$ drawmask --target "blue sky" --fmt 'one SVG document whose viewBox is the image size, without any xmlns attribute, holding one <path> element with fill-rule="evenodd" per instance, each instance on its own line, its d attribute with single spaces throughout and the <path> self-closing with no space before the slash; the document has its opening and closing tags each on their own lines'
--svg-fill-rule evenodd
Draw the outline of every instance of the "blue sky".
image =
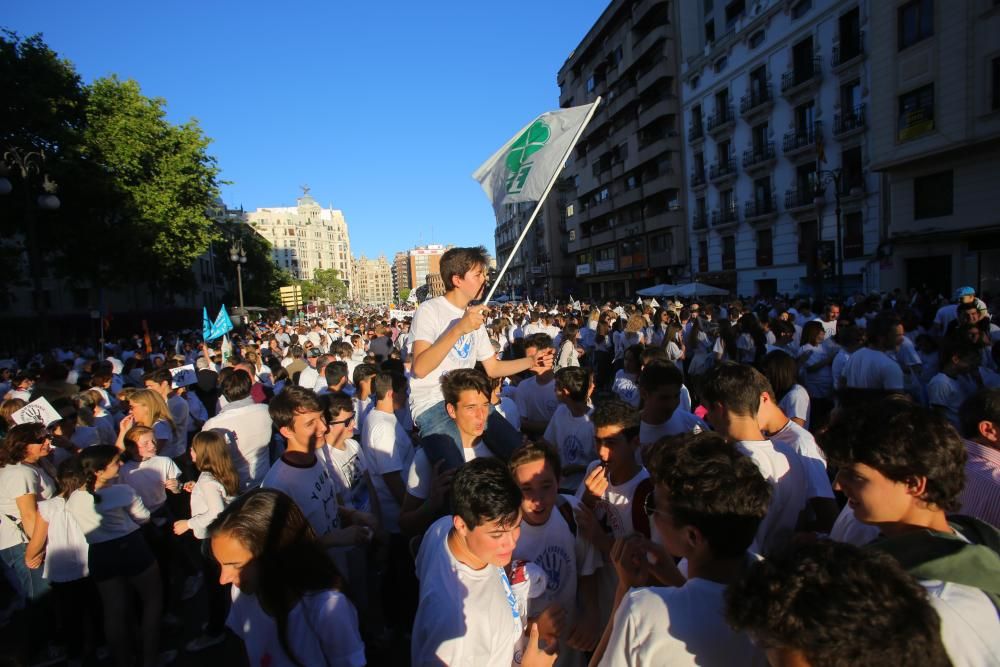
<svg viewBox="0 0 1000 667">
<path fill-rule="evenodd" d="M 345 211 L 354 254 L 388 255 L 419 243 L 484 244 L 492 253 L 494 219 L 489 202 L 469 174 L 534 116 L 558 106 L 557 70 L 607 6 L 607 0 L 541 0 L 405 2 L 345 1 L 268 3 L 206 0 L 151 3 L 128 0 L 26 2 L 14 0 L 0 8 L 0 25 L 26 36 L 40 31 L 51 48 L 74 63 L 85 81 L 112 74 L 137 80 L 146 95 L 165 98 L 172 122 L 195 117 L 214 142 L 211 149 L 221 166 L 226 204 L 248 208 L 293 205 L 301 184 L 308 184 L 319 202 Z"/>
</svg>

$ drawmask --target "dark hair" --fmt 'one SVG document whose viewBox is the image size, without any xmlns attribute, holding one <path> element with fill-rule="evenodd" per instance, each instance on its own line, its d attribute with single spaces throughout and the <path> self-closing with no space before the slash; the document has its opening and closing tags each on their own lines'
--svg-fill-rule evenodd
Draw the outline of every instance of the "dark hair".
<svg viewBox="0 0 1000 667">
<path fill-rule="evenodd" d="M 895 314 L 891 312 L 881 312 L 867 324 L 866 332 L 869 343 L 875 343 L 876 345 L 883 346 L 886 339 L 894 332 L 895 328 L 901 324 L 900 318 Z"/>
<path fill-rule="evenodd" d="M 147 373 L 143 377 L 143 382 L 152 382 L 156 384 L 161 384 L 165 382 L 169 384 L 172 383 L 172 375 L 168 369 L 164 368 L 160 368 Z"/>
<path fill-rule="evenodd" d="M 821 321 L 814 320 L 810 320 L 804 324 L 802 330 L 800 338 L 803 344 L 816 345 L 818 344 L 818 337 L 826 331 Z"/>
<path fill-rule="evenodd" d="M 843 543 L 823 541 L 818 543 L 788 548 L 752 564 L 741 580 L 730 585 L 726 592 L 726 613 L 729 623 L 738 631 L 746 631 L 760 646 L 802 651 L 812 667 L 881 667 L 885 665 L 925 665 L 929 667 L 944 667 L 951 664 L 941 642 L 940 619 L 930 603 L 926 590 L 889 555 Z"/>
<path fill-rule="evenodd" d="M 506 465 L 498 459 L 490 457 L 475 459 L 464 464 L 455 475 L 452 486 L 453 513 L 461 518 L 470 530 L 484 523 L 496 521 L 503 527 L 512 527 L 517 523 L 522 496 Z"/>
<path fill-rule="evenodd" d="M 558 482 L 562 468 L 560 457 L 558 451 L 553 447 L 543 444 L 529 441 L 512 452 L 509 463 L 509 467 L 512 474 L 515 472 L 517 467 L 525 464 L 544 459 Z"/>
<path fill-rule="evenodd" d="M 536 351 L 542 351 L 548 349 L 553 348 L 553 341 L 551 335 L 544 333 L 535 333 L 528 336 L 524 337 L 524 344 L 525 348 L 532 347 L 536 348 Z"/>
<path fill-rule="evenodd" d="M 576 402 L 582 402 L 586 401 L 590 389 L 591 373 L 589 369 L 578 367 L 565 367 L 558 370 L 555 374 L 555 386 L 556 390 L 563 390 L 567 392 L 570 399 Z"/>
<path fill-rule="evenodd" d="M 40 442 L 49 435 L 46 428 L 42 423 L 24 423 L 12 427 L 5 436 L 0 447 L 0 466 L 17 464 L 24 460 L 28 446 Z"/>
<path fill-rule="evenodd" d="M 323 408 L 324 417 L 327 422 L 333 421 L 340 412 L 354 412 L 354 405 L 351 398 L 342 392 L 337 392 L 320 395 L 320 401 Z"/>
<path fill-rule="evenodd" d="M 707 372 L 701 387 L 702 398 L 707 403 L 719 403 L 725 405 L 726 409 L 738 415 L 747 416 L 756 416 L 759 408 L 762 385 L 766 380 L 757 370 L 748 365 L 731 362 L 721 362 Z"/>
<path fill-rule="evenodd" d="M 965 400 L 958 411 L 962 432 L 962 436 L 968 439 L 972 439 L 979 436 L 979 423 L 983 421 L 990 421 L 1000 427 L 1000 388 L 983 388 Z"/>
<path fill-rule="evenodd" d="M 286 655 L 296 664 L 301 665 L 288 640 L 288 616 L 304 595 L 310 592 L 340 588 L 341 577 L 325 548 L 321 545 L 308 521 L 291 498 L 278 490 L 258 488 L 243 495 L 226 508 L 208 527 L 209 539 L 228 534 L 252 554 L 259 573 L 257 596 L 263 610 L 275 619 L 279 642 Z"/>
<path fill-rule="evenodd" d="M 322 408 L 317 395 L 313 390 L 295 385 L 287 386 L 276 396 L 272 399 L 268 407 L 270 416 L 276 428 L 290 427 L 296 415 L 308 412 L 320 412 Z"/>
<path fill-rule="evenodd" d="M 670 363 L 666 350 L 662 347 L 648 346 L 644 346 L 641 352 L 640 357 L 641 366 L 644 367 L 651 363 L 659 362 Z"/>
<path fill-rule="evenodd" d="M 779 402 L 798 381 L 798 365 L 792 356 L 781 350 L 774 350 L 765 356 L 761 367 L 761 371 L 771 386 L 772 391 L 768 392 L 775 403 Z"/>
<path fill-rule="evenodd" d="M 959 506 L 957 498 L 964 484 L 966 453 L 963 443 L 957 432 L 944 416 L 899 397 L 888 397 L 878 401 L 861 404 L 840 414 L 818 440 L 831 464 L 840 467 L 862 462 L 894 482 L 904 482 L 915 477 L 925 477 L 927 481 L 923 500 L 945 511 L 957 510 Z"/>
<path fill-rule="evenodd" d="M 371 384 L 371 389 L 376 401 L 380 401 L 384 399 L 390 391 L 395 388 L 394 375 L 386 372 L 377 372 Z"/>
<path fill-rule="evenodd" d="M 766 353 L 767 338 L 760 321 L 752 312 L 747 312 L 741 316 L 738 322 L 741 333 L 748 334 L 754 342 L 754 364 L 759 364 Z"/>
<path fill-rule="evenodd" d="M 492 393 L 492 387 L 488 378 L 484 373 L 474 368 L 456 369 L 442 375 L 440 381 L 444 402 L 451 405 L 456 405 L 462 392 L 468 390 L 474 390 L 489 399 Z"/>
<path fill-rule="evenodd" d="M 653 481 L 666 491 L 670 517 L 676 527 L 693 526 L 700 531 L 717 557 L 737 557 L 744 554 L 753 541 L 759 527 L 767 512 L 772 493 L 769 483 L 764 479 L 755 463 L 717 433 L 707 432 L 698 434 L 688 434 L 657 443 L 652 449 L 648 468 Z"/>
<path fill-rule="evenodd" d="M 607 400 L 597 404 L 591 416 L 591 420 L 595 429 L 613 426 L 621 426 L 626 436 L 630 440 L 638 436 L 639 430 L 640 413 L 636 408 L 617 398 Z"/>
<path fill-rule="evenodd" d="M 378 369 L 374 365 L 365 363 L 361 363 L 356 366 L 352 375 L 352 384 L 358 387 L 363 380 L 375 375 L 378 373 Z"/>
<path fill-rule="evenodd" d="M 680 387 L 683 383 L 683 375 L 679 368 L 672 362 L 657 361 L 645 365 L 642 370 L 639 377 L 639 389 L 649 392 L 653 392 L 668 386 L 675 386 Z"/>
<path fill-rule="evenodd" d="M 78 456 L 84 481 L 84 487 L 93 498 L 95 505 L 101 501 L 96 492 L 96 483 L 97 473 L 104 469 L 113 461 L 121 456 L 121 452 L 114 445 L 93 445 L 84 449 Z"/>
<path fill-rule="evenodd" d="M 485 270 L 488 264 L 488 255 L 484 246 L 475 247 L 458 247 L 447 250 L 440 258 L 439 269 L 444 286 L 445 292 L 450 292 L 455 288 L 453 277 L 463 277 L 469 271 L 480 265 Z"/>
<path fill-rule="evenodd" d="M 221 381 L 220 386 L 223 395 L 229 403 L 244 399 L 250 396 L 253 384 L 253 380 L 250 374 L 244 369 L 238 369 Z"/>
<path fill-rule="evenodd" d="M 57 478 L 60 494 L 66 498 L 73 492 L 82 487 L 86 484 L 86 478 L 78 456 L 71 456 L 59 465 L 57 471 Z"/>
</svg>

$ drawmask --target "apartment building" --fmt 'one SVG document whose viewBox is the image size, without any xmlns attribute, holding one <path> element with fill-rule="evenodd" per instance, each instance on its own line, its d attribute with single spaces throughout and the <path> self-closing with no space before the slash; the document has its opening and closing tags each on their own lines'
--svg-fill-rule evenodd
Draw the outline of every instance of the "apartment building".
<svg viewBox="0 0 1000 667">
<path fill-rule="evenodd" d="M 687 177 L 686 192 L 693 277 L 740 295 L 809 294 L 818 296 L 877 289 L 881 180 L 871 172 L 873 132 L 869 123 L 871 58 L 869 25 L 872 0 L 689 0 L 679 5 L 683 58 L 681 70 Z"/>
<path fill-rule="evenodd" d="M 395 301 L 393 290 L 392 268 L 384 255 L 377 258 L 368 258 L 363 255 L 352 260 L 352 298 L 355 302 L 367 305 L 386 305 Z"/>
<path fill-rule="evenodd" d="M 928 288 L 948 296 L 958 286 L 973 285 L 982 293 L 1000 294 L 1000 38 L 1000 3 L 996 0 L 970 0 L 959 2 L 940 0 L 893 0 L 871 3 L 871 31 L 883 38 L 872 42 L 872 122 L 883 130 L 871 137 L 873 167 L 887 179 L 885 238 L 879 255 L 883 288 Z"/>
<path fill-rule="evenodd" d="M 296 278 L 302 280 L 312 279 L 316 270 L 325 269 L 336 269 L 353 294 L 350 284 L 352 269 L 348 228 L 342 211 L 331 208 L 323 208 L 309 193 L 309 188 L 304 187 L 302 196 L 297 199 L 297 205 L 293 207 L 278 207 L 260 208 L 246 214 L 249 224 L 272 244 L 272 257 L 276 265 L 287 270 Z"/>
<path fill-rule="evenodd" d="M 567 165 L 553 198 L 558 208 L 546 217 L 552 230 L 545 257 L 565 257 L 569 260 L 561 290 L 578 298 L 632 297 L 636 289 L 660 282 L 672 282 L 687 272 L 687 241 L 683 197 L 683 176 L 677 80 L 679 49 L 672 3 L 661 0 L 613 0 L 557 73 L 562 108 L 587 103 L 599 96 L 604 98 Z M 525 266 L 534 267 L 539 262 L 525 257 Z M 516 234 L 497 231 L 505 239 Z"/>
</svg>

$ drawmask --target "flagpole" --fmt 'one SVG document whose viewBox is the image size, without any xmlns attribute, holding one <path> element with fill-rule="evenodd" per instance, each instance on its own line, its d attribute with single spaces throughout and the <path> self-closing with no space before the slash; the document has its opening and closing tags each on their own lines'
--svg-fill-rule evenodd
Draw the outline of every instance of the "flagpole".
<svg viewBox="0 0 1000 667">
<path fill-rule="evenodd" d="M 563 169 L 573 150 L 596 111 L 603 98 L 598 96 L 585 117 L 583 122 L 567 149 L 556 170 L 543 192 L 502 268 L 493 281 L 484 303 L 489 303 L 520 246 L 527 233 L 541 209 L 543 204 Z"/>
</svg>

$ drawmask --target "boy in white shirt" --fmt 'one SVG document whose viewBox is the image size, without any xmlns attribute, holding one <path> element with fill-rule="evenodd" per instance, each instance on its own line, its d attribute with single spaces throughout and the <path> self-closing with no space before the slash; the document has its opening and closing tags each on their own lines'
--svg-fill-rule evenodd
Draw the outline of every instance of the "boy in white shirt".
<svg viewBox="0 0 1000 667">
<path fill-rule="evenodd" d="M 362 363 L 356 366 L 352 374 L 352 384 L 355 390 L 352 399 L 354 404 L 355 418 L 354 432 L 356 437 L 361 437 L 367 415 L 372 409 L 374 402 L 372 395 L 372 381 L 378 370 L 374 365 Z"/>
<path fill-rule="evenodd" d="M 514 551 L 514 560 L 533 562 L 545 571 L 547 584 L 542 594 L 531 599 L 527 605 L 529 617 L 537 617 L 544 612 L 551 619 L 566 616 L 559 628 L 559 658 L 556 664 L 564 666 L 584 664 L 581 651 L 592 651 L 596 645 L 599 633 L 597 584 L 596 573 L 602 562 L 594 547 L 577 528 L 573 512 L 580 502 L 576 497 L 558 493 L 560 457 L 550 446 L 528 443 L 513 453 L 510 464 L 511 471 L 523 495 L 521 533 Z"/>
<path fill-rule="evenodd" d="M 425 436 L 414 456 L 408 471 L 405 496 L 400 513 L 400 526 L 404 533 L 413 536 L 422 535 L 427 528 L 446 511 L 447 494 L 456 471 L 474 458 L 493 457 L 492 453 L 483 441 L 490 405 L 490 381 L 483 373 L 475 369 L 457 369 L 440 378 L 448 416 L 453 420 L 461 438 L 461 452 L 445 443 L 439 443 L 437 447 L 427 445 L 437 439 L 451 439 L 442 433 Z M 444 458 L 432 460 L 432 456 L 444 454 Z"/>
<path fill-rule="evenodd" d="M 708 425 L 694 414 L 680 407 L 683 376 L 675 364 L 663 361 L 655 361 L 644 366 L 639 376 L 639 389 L 643 404 L 640 416 L 640 425 L 639 438 L 643 451 L 662 438 L 684 434 L 697 433 L 709 430 Z"/>
<path fill-rule="evenodd" d="M 481 458 L 469 462 L 457 472 L 452 489 L 455 514 L 440 518 L 430 527 L 422 541 L 416 560 L 416 569 L 420 582 L 420 601 L 412 633 L 411 664 L 417 667 L 444 665 L 468 665 L 476 667 L 510 667 L 515 658 L 515 650 L 524 634 L 525 621 L 520 614 L 504 568 L 510 563 L 520 531 L 521 513 L 521 493 L 504 463 L 493 458 Z M 529 643 L 521 657 L 521 666 L 552 665 L 555 657 L 544 653 L 538 647 L 539 628 L 531 623 Z"/>
<path fill-rule="evenodd" d="M 557 398 L 553 370 L 550 365 L 544 368 L 534 369 L 534 375 L 521 381 L 516 387 L 514 398 L 520 417 L 522 432 L 530 436 L 541 436 L 558 408 L 559 402 Z M 532 357 L 553 350 L 552 339 L 547 333 L 536 333 L 524 338 L 525 355 Z"/>
<path fill-rule="evenodd" d="M 679 437 L 668 445 L 655 446 L 650 457 L 650 471 L 656 488 L 646 501 L 646 508 L 656 525 L 665 552 L 634 536 L 617 540 L 612 554 L 619 581 L 615 601 L 617 610 L 595 655 L 600 665 L 763 665 L 767 663 L 762 649 L 754 646 L 748 634 L 731 630 L 724 615 L 724 596 L 729 585 L 739 579 L 749 559 L 748 549 L 767 510 L 771 489 L 750 459 L 713 432 Z M 671 558 L 686 558 L 686 576 L 681 575 Z M 647 587 L 650 577 L 667 580 L 668 587 Z"/>
<path fill-rule="evenodd" d="M 792 538 L 808 498 L 806 473 L 800 456 L 786 446 L 774 443 L 763 436 L 757 419 L 760 403 L 762 376 L 751 366 L 726 361 L 716 366 L 705 375 L 702 387 L 702 397 L 707 408 L 706 419 L 713 428 L 735 443 L 738 449 L 750 456 L 774 489 L 767 516 L 761 524 L 751 551 L 764 555 L 787 544 Z"/>
<path fill-rule="evenodd" d="M 597 459 L 594 447 L 594 428 L 589 416 L 592 410 L 589 400 L 594 388 L 590 370 L 579 367 L 568 367 L 559 370 L 555 375 L 556 398 L 560 403 L 545 430 L 543 438 L 558 454 L 563 467 L 558 476 L 561 484 L 560 491 L 573 494 L 579 487 L 588 464 Z"/>
<path fill-rule="evenodd" d="M 927 387 L 928 404 L 942 414 L 957 428 L 961 428 L 958 412 L 963 402 L 978 389 L 973 373 L 979 368 L 981 356 L 978 349 L 973 345 L 963 340 L 948 340 L 942 348 L 941 357 L 941 371 L 930 380 Z"/>
</svg>

